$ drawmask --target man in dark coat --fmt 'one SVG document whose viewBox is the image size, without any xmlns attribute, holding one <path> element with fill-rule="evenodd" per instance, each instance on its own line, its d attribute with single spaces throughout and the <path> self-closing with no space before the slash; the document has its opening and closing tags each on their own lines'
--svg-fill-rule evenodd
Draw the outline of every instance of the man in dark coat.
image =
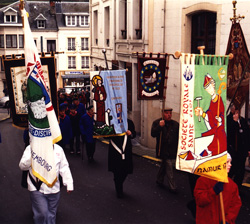
<svg viewBox="0 0 250 224">
<path fill-rule="evenodd" d="M 108 171 L 109 171 L 113 172 L 114 176 L 114 180 L 116 192 L 118 198 L 122 198 L 123 196 L 123 184 L 128 174 L 132 174 L 133 170 L 132 151 L 132 146 L 131 139 L 135 138 L 136 137 L 136 133 L 134 124 L 132 120 L 128 119 L 128 129 L 125 135 L 123 136 L 119 136 L 111 137 L 110 140 L 108 158 Z"/>
<path fill-rule="evenodd" d="M 58 145 L 60 145 L 65 151 L 65 146 L 68 144 L 70 144 L 70 141 L 73 136 L 71 122 L 69 116 L 67 115 L 66 114 L 67 105 L 65 104 L 61 104 L 59 108 L 59 124 L 61 132 L 62 138 L 58 143 Z M 25 145 L 28 146 L 29 144 Z"/>
<path fill-rule="evenodd" d="M 241 189 L 241 186 L 244 178 L 246 157 L 248 156 L 248 152 L 250 149 L 250 133 L 249 128 L 247 122 L 244 118 L 240 116 L 240 110 L 236 107 L 235 110 L 234 114 L 230 117 L 228 115 L 227 124 L 227 139 L 228 151 L 231 155 L 232 159 L 232 167 L 229 173 L 229 177 L 231 177 L 238 186 L 239 190 Z"/>
<path fill-rule="evenodd" d="M 70 141 L 70 153 L 73 154 L 74 152 L 74 142 L 76 146 L 76 154 L 80 155 L 80 128 L 79 124 L 80 122 L 81 114 L 79 114 L 77 110 L 77 106 L 74 104 L 72 104 L 70 108 L 70 112 L 69 116 L 71 121 L 73 136 Z"/>
<path fill-rule="evenodd" d="M 176 193 L 176 186 L 173 174 L 173 169 L 175 165 L 175 161 L 177 152 L 178 143 L 179 127 L 179 123 L 173 120 L 172 119 L 172 110 L 171 108 L 167 108 L 164 110 L 164 114 L 163 119 L 161 118 L 158 119 L 153 122 L 151 129 L 151 136 L 157 138 L 156 150 L 157 156 L 159 156 L 162 160 L 160 168 L 158 173 L 156 182 L 159 186 L 163 186 L 164 178 L 165 174 L 167 174 L 168 181 L 169 187 L 170 192 L 175 193 Z M 161 137 L 161 147 L 159 147 L 160 141 L 160 135 Z"/>
<path fill-rule="evenodd" d="M 80 129 L 83 141 L 86 145 L 86 151 L 89 163 L 94 161 L 95 145 L 95 140 L 93 137 L 93 127 L 94 123 L 93 116 L 94 114 L 93 107 L 92 105 L 87 108 L 87 113 L 82 116 L 80 120 Z"/>
</svg>

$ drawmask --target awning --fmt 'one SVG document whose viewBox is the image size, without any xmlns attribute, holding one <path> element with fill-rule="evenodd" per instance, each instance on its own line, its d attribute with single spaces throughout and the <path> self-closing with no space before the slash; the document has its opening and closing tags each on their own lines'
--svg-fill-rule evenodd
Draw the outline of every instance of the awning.
<svg viewBox="0 0 250 224">
<path fill-rule="evenodd" d="M 77 74 L 79 75 L 62 75 L 62 78 L 65 79 L 72 79 L 70 78 L 79 79 L 83 79 L 90 78 L 90 75 L 83 75 Z"/>
</svg>

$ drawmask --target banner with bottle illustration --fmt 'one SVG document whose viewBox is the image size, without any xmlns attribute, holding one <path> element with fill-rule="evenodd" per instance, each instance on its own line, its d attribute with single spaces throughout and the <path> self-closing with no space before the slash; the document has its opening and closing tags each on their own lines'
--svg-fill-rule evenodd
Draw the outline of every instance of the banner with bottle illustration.
<svg viewBox="0 0 250 224">
<path fill-rule="evenodd" d="M 229 58 L 224 56 L 184 54 L 181 57 L 181 103 L 180 122 L 179 141 L 176 162 L 176 168 L 180 170 L 192 173 L 222 182 L 227 182 L 227 173 L 226 169 L 227 151 L 226 126 L 226 108 L 227 67 Z"/>
<path fill-rule="evenodd" d="M 94 113 L 94 137 L 106 137 L 119 135 L 123 135 L 127 130 L 127 102 L 126 79 L 126 70 L 106 70 L 108 71 L 94 72 L 90 73 L 91 84 L 92 82 L 91 94 L 93 99 Z"/>
<path fill-rule="evenodd" d="M 27 105 L 28 115 L 28 122 L 31 153 L 31 165 L 33 178 L 37 178 L 49 187 L 53 187 L 57 180 L 56 164 L 53 144 L 60 141 L 62 137 L 57 118 L 51 101 L 49 88 L 44 76 L 43 69 L 31 31 L 25 9 L 21 10 L 24 23 L 23 32 L 24 30 L 25 40 L 25 59 L 26 75 L 25 79 L 26 91 L 23 91 L 21 100 Z"/>
<path fill-rule="evenodd" d="M 138 56 L 138 99 L 141 100 L 152 100 L 163 99 L 164 82 L 165 78 L 166 62 L 166 57 L 162 58 L 158 57 L 151 57 L 153 56 L 146 57 L 142 56 Z"/>
</svg>

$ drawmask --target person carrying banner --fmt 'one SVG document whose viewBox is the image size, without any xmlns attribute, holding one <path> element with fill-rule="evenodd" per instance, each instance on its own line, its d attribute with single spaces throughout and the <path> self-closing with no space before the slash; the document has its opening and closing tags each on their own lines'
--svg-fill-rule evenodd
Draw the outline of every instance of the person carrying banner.
<svg viewBox="0 0 250 224">
<path fill-rule="evenodd" d="M 250 152 L 250 132 L 249 127 L 246 120 L 242 117 L 240 115 L 240 110 L 236 107 L 235 106 L 235 111 L 233 111 L 232 116 L 228 116 L 227 123 L 227 135 L 228 151 L 231 155 L 233 160 L 232 161 L 232 168 L 229 173 L 229 177 L 231 177 L 235 182 L 238 186 L 239 190 L 241 190 L 242 183 L 244 178 L 245 170 L 245 164 L 246 158 L 248 155 L 249 150 Z"/>
<path fill-rule="evenodd" d="M 33 174 L 31 164 L 32 159 L 34 159 L 34 153 L 31 149 L 30 145 L 26 147 L 26 148 L 20 161 L 19 166 L 21 170 L 27 170 L 30 172 L 27 176 L 28 190 L 29 190 L 32 207 L 34 223 L 37 224 L 45 223 L 56 224 L 56 214 L 59 202 L 60 196 L 60 186 L 59 175 L 61 175 L 64 186 L 67 186 L 67 192 L 69 193 L 73 191 L 73 180 L 67 159 L 62 148 L 58 145 L 54 143 L 53 148 L 55 157 L 55 161 L 57 174 L 57 179 L 53 186 L 49 187 L 44 183 L 37 179 Z"/>
<path fill-rule="evenodd" d="M 228 183 L 216 182 L 215 180 L 209 179 L 205 177 L 200 177 L 197 181 L 194 192 L 195 200 L 196 198 L 196 223 L 201 224 L 214 223 L 218 223 L 218 224 L 222 223 L 222 217 L 221 217 L 219 193 L 222 191 L 225 216 L 226 223 L 230 224 L 234 224 L 237 217 L 242 204 L 239 194 L 237 185 L 233 181 L 232 179 L 228 177 Z M 226 166 L 227 170 L 227 173 L 229 173 L 231 167 L 231 163 L 232 159 L 229 153 L 227 155 L 227 162 Z"/>
<path fill-rule="evenodd" d="M 159 156 L 162 160 L 160 168 L 158 173 L 156 182 L 159 186 L 163 186 L 165 173 L 167 177 L 170 193 L 177 193 L 176 186 L 174 178 L 173 169 L 175 165 L 175 161 L 177 152 L 179 133 L 179 123 L 172 119 L 172 108 L 166 108 L 164 111 L 163 118 L 164 119 L 160 118 L 154 121 L 151 128 L 151 136 L 157 139 L 156 145 L 156 149 L 157 157 Z M 161 146 L 159 149 L 161 131 L 162 133 L 161 142 Z"/>
<path fill-rule="evenodd" d="M 92 105 L 87 108 L 87 113 L 83 115 L 80 119 L 80 130 L 82 137 L 84 143 L 85 141 L 86 147 L 86 151 L 89 163 L 94 161 L 93 155 L 94 157 L 95 149 L 95 140 L 93 137 L 93 132 L 94 118 L 93 120 L 94 112 L 93 107 Z"/>
<path fill-rule="evenodd" d="M 215 85 L 215 81 L 211 76 L 210 74 L 206 74 L 205 77 L 203 86 L 207 93 L 211 95 L 211 99 L 209 107 L 207 111 L 205 111 L 200 107 L 196 107 L 195 110 L 195 115 L 203 118 L 205 123 L 208 130 L 206 132 L 202 133 L 202 137 L 214 135 L 212 142 L 208 145 L 208 149 L 212 154 L 212 156 L 219 154 L 227 150 L 227 145 L 226 143 L 227 139 L 226 134 L 224 128 L 225 123 L 224 114 L 224 104 L 222 99 L 220 95 L 216 93 Z M 220 87 L 218 92 L 221 92 Z"/>
<path fill-rule="evenodd" d="M 123 184 L 128 174 L 132 174 L 133 172 L 132 150 L 132 146 L 131 139 L 135 138 L 136 137 L 136 133 L 134 124 L 132 120 L 128 119 L 127 118 L 128 124 L 128 130 L 127 130 L 125 135 L 112 137 L 110 139 L 109 149 L 108 156 L 108 171 L 114 172 L 113 173 L 116 192 L 117 198 L 123 198 L 124 194 L 123 193 Z"/>
</svg>

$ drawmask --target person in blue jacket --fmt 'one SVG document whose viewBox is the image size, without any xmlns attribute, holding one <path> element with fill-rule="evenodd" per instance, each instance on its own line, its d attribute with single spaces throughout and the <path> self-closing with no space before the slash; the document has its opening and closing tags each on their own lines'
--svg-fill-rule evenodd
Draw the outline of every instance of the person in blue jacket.
<svg viewBox="0 0 250 224">
<path fill-rule="evenodd" d="M 61 104 L 59 108 L 59 120 L 60 118 L 59 124 L 62 136 L 62 138 L 60 142 L 58 142 L 58 146 L 59 144 L 64 150 L 65 152 L 65 146 L 68 144 L 70 144 L 70 141 L 73 137 L 72 127 L 70 119 L 71 118 L 67 115 L 66 115 L 65 111 L 67 107 L 65 104 Z"/>
<path fill-rule="evenodd" d="M 74 98 L 73 99 L 73 103 L 71 104 L 75 105 L 75 108 L 78 114 L 81 116 L 85 114 L 86 114 L 86 109 L 84 105 L 85 104 L 80 103 L 79 99 L 76 97 Z"/>
<path fill-rule="evenodd" d="M 94 157 L 95 149 L 95 140 L 93 137 L 93 131 L 94 121 L 93 117 L 94 113 L 93 107 L 92 105 L 87 108 L 87 113 L 82 116 L 80 120 L 80 128 L 81 134 L 83 138 L 86 145 L 86 152 L 88 159 L 89 162 L 93 162 L 94 160 L 93 155 Z"/>
<path fill-rule="evenodd" d="M 77 108 L 78 107 L 74 104 L 73 103 L 70 107 L 70 112 L 69 116 L 71 121 L 73 136 L 70 141 L 70 153 L 73 155 L 76 148 L 76 154 L 80 155 L 80 146 L 81 146 L 80 142 L 80 138 L 81 136 L 79 123 L 81 118 L 81 114 L 76 110 Z M 74 148 L 75 145 L 75 149 Z"/>
</svg>

